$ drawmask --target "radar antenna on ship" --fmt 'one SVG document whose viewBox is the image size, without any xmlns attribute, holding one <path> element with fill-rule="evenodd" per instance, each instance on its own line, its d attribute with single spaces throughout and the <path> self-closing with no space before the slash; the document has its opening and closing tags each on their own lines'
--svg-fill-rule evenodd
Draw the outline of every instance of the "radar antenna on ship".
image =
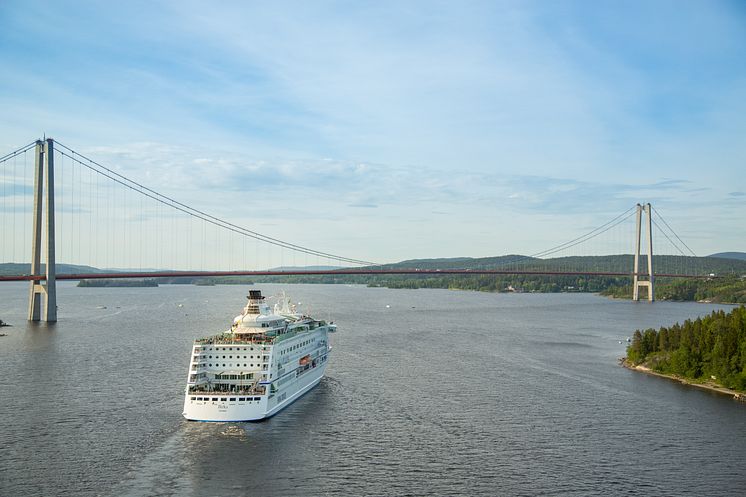
<svg viewBox="0 0 746 497">
<path fill-rule="evenodd" d="M 274 313 L 281 315 L 289 315 L 294 314 L 296 310 L 295 305 L 290 304 L 290 298 L 286 295 L 285 291 L 283 291 L 276 295 L 277 301 L 274 306 Z"/>
</svg>

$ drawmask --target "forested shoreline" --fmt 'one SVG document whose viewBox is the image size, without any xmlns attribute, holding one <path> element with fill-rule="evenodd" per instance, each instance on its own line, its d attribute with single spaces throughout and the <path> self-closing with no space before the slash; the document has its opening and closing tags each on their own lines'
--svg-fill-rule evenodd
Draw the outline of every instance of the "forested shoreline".
<svg viewBox="0 0 746 497">
<path fill-rule="evenodd" d="M 95 287 L 99 288 L 114 287 L 158 287 L 158 282 L 154 279 L 137 279 L 133 280 L 129 279 L 93 279 L 91 280 L 80 280 L 77 285 L 79 287 Z"/>
<path fill-rule="evenodd" d="M 680 279 L 661 279 L 657 281 L 655 292 L 656 300 L 677 301 L 701 301 L 715 303 L 746 304 L 746 278 L 735 276 L 725 276 L 720 278 Z M 609 287 L 601 291 L 601 295 L 617 298 L 630 298 L 632 291 L 632 284 L 628 282 L 622 285 Z"/>
<path fill-rule="evenodd" d="M 658 330 L 650 329 L 635 331 L 627 351 L 626 361 L 632 366 L 643 365 L 658 373 L 679 376 L 697 382 L 712 382 L 737 391 L 746 392 L 746 307 L 740 306 L 727 313 L 721 310 L 704 317 L 667 327 L 662 327 Z"/>
</svg>

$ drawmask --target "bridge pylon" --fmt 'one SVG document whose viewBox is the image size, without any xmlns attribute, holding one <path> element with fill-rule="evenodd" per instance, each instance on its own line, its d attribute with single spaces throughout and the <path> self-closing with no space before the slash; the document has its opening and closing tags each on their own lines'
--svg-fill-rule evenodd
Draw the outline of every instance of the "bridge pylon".
<svg viewBox="0 0 746 497">
<path fill-rule="evenodd" d="M 45 284 L 34 280 L 30 282 L 28 321 L 57 322 L 56 285 L 55 241 L 54 191 L 54 143 L 52 139 L 37 140 L 35 150 L 35 164 L 31 267 L 31 276 L 41 276 L 41 255 L 43 242 L 46 255 L 45 259 Z M 45 228 L 44 235 L 42 239 L 42 224 Z"/>
<path fill-rule="evenodd" d="M 650 303 L 654 301 L 654 284 L 653 261 L 652 222 L 652 210 L 650 202 L 643 205 L 637 204 L 636 209 L 636 236 L 633 275 L 633 301 L 640 301 L 640 287 L 647 287 L 647 299 Z M 640 272 L 641 238 L 642 231 L 643 213 L 645 213 L 645 222 L 647 234 L 647 275 Z M 647 276 L 647 280 L 640 279 Z"/>
</svg>

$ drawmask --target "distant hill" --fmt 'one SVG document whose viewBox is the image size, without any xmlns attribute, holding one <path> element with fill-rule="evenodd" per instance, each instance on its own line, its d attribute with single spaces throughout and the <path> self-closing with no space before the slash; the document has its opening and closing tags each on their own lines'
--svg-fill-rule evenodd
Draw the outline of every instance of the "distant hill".
<svg viewBox="0 0 746 497">
<path fill-rule="evenodd" d="M 633 257 L 630 253 L 621 255 L 565 257 L 546 259 L 541 259 L 518 255 L 478 258 L 425 259 L 409 260 L 381 266 L 385 268 L 457 269 L 509 269 L 581 272 L 585 271 L 632 272 Z M 653 259 L 654 271 L 658 273 L 679 274 L 746 274 L 746 259 L 655 255 Z"/>
<path fill-rule="evenodd" d="M 730 259 L 741 260 L 746 260 L 746 252 L 723 252 L 710 255 L 707 257 L 718 258 Z"/>
<path fill-rule="evenodd" d="M 466 269 L 496 269 L 502 266 L 520 261 L 541 261 L 541 259 L 532 258 L 527 256 L 512 254 L 513 255 L 496 256 L 480 258 L 463 257 L 451 258 L 419 259 L 406 260 L 396 263 L 382 265 L 381 267 L 388 268 L 409 268 L 432 269 L 451 269 L 455 268 Z"/>
<path fill-rule="evenodd" d="M 105 272 L 102 270 L 94 267 L 81 265 L 61 264 L 56 264 L 56 270 L 57 274 L 88 274 Z M 0 275 L 23 275 L 30 274 L 30 263 L 0 263 Z M 45 271 L 46 264 L 42 264 L 42 272 Z"/>
</svg>

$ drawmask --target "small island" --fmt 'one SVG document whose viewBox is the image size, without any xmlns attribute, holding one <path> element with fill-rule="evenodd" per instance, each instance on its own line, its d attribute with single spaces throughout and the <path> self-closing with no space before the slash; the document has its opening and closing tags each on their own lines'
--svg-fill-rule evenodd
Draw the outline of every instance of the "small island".
<svg viewBox="0 0 746 497">
<path fill-rule="evenodd" d="M 119 279 L 96 279 L 94 280 L 82 280 L 78 283 L 77 287 L 159 287 L 158 282 L 154 279 L 131 280 Z"/>
<path fill-rule="evenodd" d="M 746 401 L 746 307 L 734 308 L 731 312 L 715 311 L 707 316 L 668 327 L 635 331 L 622 364 L 628 368 L 677 380 L 685 383 L 715 391 L 732 395 L 739 400 Z"/>
</svg>

